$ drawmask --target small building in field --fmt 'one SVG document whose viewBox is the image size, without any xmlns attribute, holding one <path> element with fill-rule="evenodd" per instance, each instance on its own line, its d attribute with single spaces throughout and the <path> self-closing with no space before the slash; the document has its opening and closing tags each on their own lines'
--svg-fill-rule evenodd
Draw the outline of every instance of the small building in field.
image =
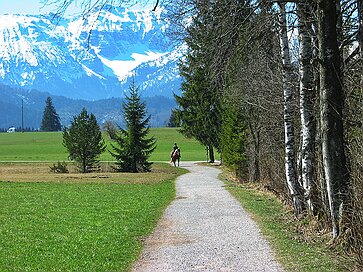
<svg viewBox="0 0 363 272">
<path fill-rule="evenodd" d="M 7 131 L 7 133 L 12 133 L 16 132 L 16 128 L 14 127 L 10 127 Z"/>
</svg>

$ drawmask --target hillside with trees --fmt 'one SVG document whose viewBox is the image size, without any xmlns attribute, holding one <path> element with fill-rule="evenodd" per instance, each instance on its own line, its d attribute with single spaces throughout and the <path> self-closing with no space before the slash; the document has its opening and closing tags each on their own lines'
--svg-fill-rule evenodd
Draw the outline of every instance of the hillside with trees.
<svg viewBox="0 0 363 272">
<path fill-rule="evenodd" d="M 55 96 L 45 92 L 40 92 L 36 90 L 31 90 L 15 88 L 0 84 L 0 129 L 6 130 L 10 127 L 21 127 L 22 107 L 23 100 L 24 124 L 24 128 L 29 128 L 27 131 L 40 129 L 45 107 L 44 103 L 49 96 L 63 126 L 68 126 L 73 119 L 73 116 L 77 114 L 85 107 L 96 116 L 101 126 L 107 121 L 111 121 L 123 126 L 124 124 L 120 114 L 120 105 L 124 99 L 123 95 L 123 90 L 120 90 L 120 96 L 118 97 L 94 101 L 84 100 L 77 100 L 68 98 L 61 96 Z M 142 99 L 147 105 L 148 113 L 152 115 L 150 122 L 151 127 L 161 127 L 167 124 L 170 116 L 171 110 L 175 107 L 176 103 L 174 99 L 161 96 L 155 96 L 151 97 L 142 97 Z"/>
</svg>

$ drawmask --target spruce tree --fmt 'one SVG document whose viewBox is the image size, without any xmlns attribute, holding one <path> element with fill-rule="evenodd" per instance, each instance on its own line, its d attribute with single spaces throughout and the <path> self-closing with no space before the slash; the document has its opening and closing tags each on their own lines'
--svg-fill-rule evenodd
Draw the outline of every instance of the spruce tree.
<svg viewBox="0 0 363 272">
<path fill-rule="evenodd" d="M 217 71 L 212 64 L 214 63 L 210 45 L 214 40 L 214 17 L 208 12 L 209 8 L 201 10 L 199 16 L 195 18 L 188 29 L 189 36 L 184 40 L 188 46 L 189 51 L 186 57 L 180 64 L 180 74 L 183 78 L 183 82 L 181 87 L 182 95 L 175 97 L 178 105 L 178 111 L 181 121 L 181 131 L 184 135 L 195 138 L 202 144 L 206 146 L 208 150 L 210 162 L 214 162 L 214 147 L 220 152 L 220 140 L 219 133 L 221 125 L 221 114 L 220 95 L 221 71 Z"/>
<path fill-rule="evenodd" d="M 239 178 L 243 178 L 248 172 L 247 157 L 248 135 L 248 129 L 244 114 L 243 115 L 243 110 L 236 106 L 236 104 L 228 103 L 227 100 L 224 104 L 223 111 L 222 123 L 221 132 L 221 154 L 223 159 L 223 163 L 230 167 L 234 170 L 236 174 Z"/>
<path fill-rule="evenodd" d="M 82 173 L 94 171 L 99 169 L 99 157 L 105 150 L 105 143 L 102 137 L 101 131 L 96 119 L 96 117 L 92 114 L 88 114 L 85 108 L 84 108 L 79 115 L 74 117 L 72 122 L 70 128 L 64 128 L 63 133 L 63 144 L 67 149 L 69 153 L 69 158 L 79 163 L 79 168 Z"/>
<path fill-rule="evenodd" d="M 114 135 L 116 144 L 111 144 L 113 151 L 110 151 L 111 155 L 117 160 L 115 170 L 121 172 L 150 172 L 152 163 L 147 160 L 154 150 L 156 141 L 154 137 L 147 137 L 150 129 L 149 125 L 150 116 L 146 118 L 146 105 L 141 100 L 138 89 L 133 80 L 129 88 L 129 96 L 126 96 L 125 101 L 123 104 L 123 115 L 126 125 L 126 129 L 118 128 L 120 129 L 118 134 Z"/>
<path fill-rule="evenodd" d="M 46 102 L 46 103 L 41 124 L 41 131 L 60 131 L 61 129 L 61 125 L 59 116 L 56 111 L 53 105 L 51 97 L 47 97 Z"/>
<path fill-rule="evenodd" d="M 173 109 L 171 112 L 171 117 L 170 115 L 169 121 L 167 125 L 169 127 L 180 127 L 181 125 L 181 121 L 178 110 L 177 109 Z"/>
<path fill-rule="evenodd" d="M 209 83 L 207 76 L 207 70 L 203 67 L 197 67 L 197 60 L 191 55 L 189 55 L 186 62 L 181 65 L 181 75 L 183 76 L 184 80 L 181 87 L 182 92 L 181 96 L 175 96 L 177 103 L 179 107 L 178 111 L 181 121 L 181 133 L 188 137 L 193 137 L 208 148 L 210 162 L 214 162 L 214 148 L 220 149 L 220 143 L 219 132 L 221 124 L 221 108 L 218 93 Z"/>
</svg>

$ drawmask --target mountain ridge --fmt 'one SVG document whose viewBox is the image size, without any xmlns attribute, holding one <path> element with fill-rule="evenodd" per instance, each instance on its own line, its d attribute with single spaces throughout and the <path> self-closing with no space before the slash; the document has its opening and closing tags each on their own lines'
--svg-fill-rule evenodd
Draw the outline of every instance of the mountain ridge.
<svg viewBox="0 0 363 272">
<path fill-rule="evenodd" d="M 6 129 L 10 127 L 21 127 L 22 111 L 23 111 L 24 120 L 23 123 L 24 127 L 31 128 L 36 130 L 40 128 L 41 121 L 45 105 L 45 101 L 48 96 L 52 98 L 53 104 L 60 117 L 62 126 L 68 126 L 75 115 L 79 114 L 82 108 L 86 108 L 88 112 L 92 113 L 96 116 L 97 120 L 101 127 L 105 122 L 110 121 L 118 125 L 123 126 L 124 122 L 122 115 L 122 108 L 123 98 L 112 98 L 93 101 L 67 98 L 62 96 L 57 96 L 35 90 L 15 89 L 0 83 L 0 129 Z M 175 100 L 164 96 L 155 96 L 151 97 L 141 97 L 146 105 L 147 113 L 151 115 L 150 124 L 151 127 L 158 127 L 165 126 L 169 119 L 171 111 L 176 105 Z"/>
<path fill-rule="evenodd" d="M 123 97 L 125 92 L 128 88 L 128 80 L 131 75 L 142 89 L 145 97 L 159 95 L 172 98 L 174 93 L 179 93 L 180 81 L 178 70 L 178 61 L 182 57 L 184 48 L 172 46 L 164 31 L 170 26 L 161 19 L 162 10 L 156 13 L 149 11 L 130 11 L 123 8 L 106 9 L 99 14 L 92 14 L 85 20 L 78 18 L 72 20 L 64 18 L 56 24 L 50 20 L 52 15 L 18 15 L 10 14 L 0 16 L 0 62 L 0 83 L 17 88 L 34 89 L 54 95 L 61 95 L 69 98 L 89 100 L 95 100 L 116 97 Z M 91 36 L 88 35 L 92 26 Z"/>
</svg>

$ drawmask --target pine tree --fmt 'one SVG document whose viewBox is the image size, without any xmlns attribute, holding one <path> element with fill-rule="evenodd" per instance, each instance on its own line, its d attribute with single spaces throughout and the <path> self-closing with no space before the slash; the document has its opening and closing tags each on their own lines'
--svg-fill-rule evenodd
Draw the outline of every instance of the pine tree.
<svg viewBox="0 0 363 272">
<path fill-rule="evenodd" d="M 177 109 L 173 109 L 171 112 L 171 117 L 170 115 L 169 121 L 167 125 L 169 127 L 180 127 L 181 125 L 181 121 L 178 110 Z"/>
<path fill-rule="evenodd" d="M 247 151 L 246 151 L 248 143 L 248 130 L 246 122 L 244 120 L 243 111 L 239 109 L 234 105 L 229 105 L 226 103 L 223 108 L 223 112 L 221 134 L 221 151 L 223 162 L 234 170 L 237 176 L 241 178 L 245 176 L 248 172 L 247 159 Z"/>
<path fill-rule="evenodd" d="M 237 12 L 239 3 L 233 1 L 228 3 L 207 2 L 199 3 L 196 7 L 197 13 L 187 30 L 188 34 L 185 41 L 188 46 L 189 51 L 186 57 L 180 66 L 180 73 L 184 81 L 181 86 L 182 96 L 175 96 L 179 107 L 178 112 L 182 122 L 181 129 L 182 133 L 186 135 L 194 138 L 207 147 L 210 161 L 214 163 L 214 149 L 220 150 L 220 134 L 222 114 L 221 105 L 222 94 L 226 81 L 224 76 L 228 58 L 232 53 L 236 45 L 236 37 L 239 35 L 228 36 L 230 31 L 222 27 L 226 25 L 224 20 L 228 18 L 228 24 L 234 25 L 233 29 L 238 25 L 241 20 Z M 233 12 L 233 16 L 229 16 L 232 5 L 237 8 Z M 222 36 L 228 38 L 221 39 Z"/>
<path fill-rule="evenodd" d="M 41 131 L 60 131 L 61 129 L 61 125 L 59 116 L 56 111 L 52 103 L 52 101 L 51 97 L 47 97 L 46 102 L 46 103 L 41 124 Z"/>
<path fill-rule="evenodd" d="M 74 117 L 72 122 L 70 128 L 64 128 L 63 133 L 63 144 L 67 149 L 69 153 L 69 158 L 79 163 L 79 170 L 83 173 L 94 171 L 99 169 L 99 157 L 105 150 L 105 143 L 102 137 L 101 131 L 96 119 L 93 114 L 88 114 L 85 108 L 84 108 L 79 115 Z"/>
<path fill-rule="evenodd" d="M 181 121 L 181 132 L 188 137 L 193 137 L 208 148 L 210 162 L 214 162 L 214 153 L 213 148 L 217 148 L 219 152 L 220 142 L 219 133 L 221 121 L 220 101 L 219 100 L 218 94 L 210 85 L 206 76 L 207 71 L 202 67 L 193 67 L 196 63 L 193 56 L 189 55 L 187 60 L 181 67 L 181 75 L 183 76 L 184 80 L 181 87 L 182 91 L 182 96 L 175 96 L 179 107 L 178 111 Z"/>
<path fill-rule="evenodd" d="M 147 160 L 154 150 L 156 141 L 154 137 L 147 138 L 149 131 L 149 125 L 150 116 L 146 118 L 146 107 L 145 103 L 141 102 L 137 86 L 133 80 L 129 89 L 130 92 L 123 104 L 124 113 L 123 114 L 126 124 L 126 129 L 118 128 L 120 129 L 119 134 L 115 135 L 116 145 L 111 144 L 113 151 L 110 151 L 111 155 L 117 160 L 115 170 L 122 172 L 150 172 L 152 163 Z"/>
<path fill-rule="evenodd" d="M 211 19 L 207 14 L 202 14 L 200 19 L 194 21 L 192 27 L 189 27 L 190 39 L 185 40 L 189 47 L 189 51 L 185 59 L 180 65 L 180 73 L 183 78 L 183 82 L 181 86 L 182 96 L 176 96 L 176 100 L 179 107 L 178 112 L 182 123 L 181 128 L 181 132 L 188 137 L 192 137 L 198 140 L 202 144 L 206 146 L 208 150 L 210 162 L 214 162 L 214 148 L 220 149 L 219 133 L 221 121 L 219 93 L 217 90 L 217 84 L 212 84 L 210 69 L 211 59 L 207 45 L 211 38 Z"/>
</svg>

